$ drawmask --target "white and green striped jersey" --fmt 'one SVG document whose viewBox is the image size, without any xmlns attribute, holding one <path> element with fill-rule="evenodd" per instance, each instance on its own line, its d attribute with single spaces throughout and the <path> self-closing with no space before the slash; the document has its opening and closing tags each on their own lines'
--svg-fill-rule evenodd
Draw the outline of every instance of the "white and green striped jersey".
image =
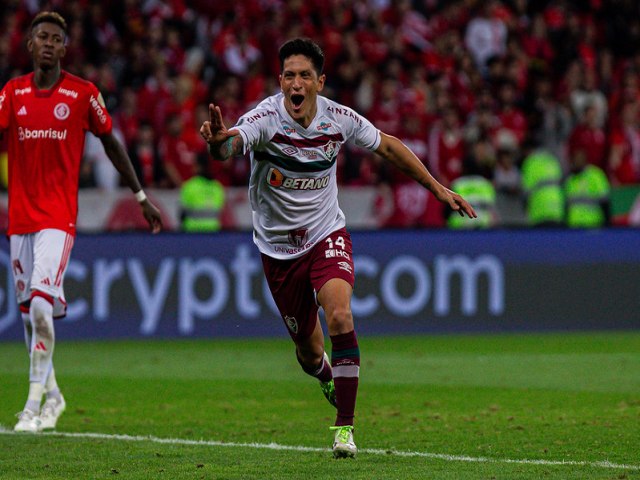
<svg viewBox="0 0 640 480">
<path fill-rule="evenodd" d="M 317 97 L 317 115 L 306 129 L 293 120 L 284 107 L 284 95 L 280 93 L 264 100 L 253 109 L 241 117 L 233 128 L 240 131 L 246 151 L 250 151 L 251 167 L 249 194 L 252 211 L 254 231 L 254 241 L 261 252 L 273 258 L 288 259 L 299 257 L 332 232 L 345 226 L 345 217 L 339 206 L 336 173 L 336 160 L 340 149 L 346 141 L 351 140 L 358 146 L 374 151 L 380 144 L 380 132 L 366 119 L 351 109 L 321 96 Z"/>
</svg>

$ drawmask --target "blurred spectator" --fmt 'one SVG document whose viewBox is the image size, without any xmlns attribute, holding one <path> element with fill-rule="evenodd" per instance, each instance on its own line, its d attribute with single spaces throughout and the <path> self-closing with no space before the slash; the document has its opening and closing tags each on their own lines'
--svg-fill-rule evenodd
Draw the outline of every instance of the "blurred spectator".
<svg viewBox="0 0 640 480">
<path fill-rule="evenodd" d="M 442 114 L 442 118 L 433 125 L 429 134 L 429 151 L 428 155 L 429 161 L 429 168 L 433 175 L 445 186 L 449 186 L 451 182 L 460 176 L 462 172 L 462 164 L 465 154 L 465 147 L 463 131 L 458 112 L 454 107 L 447 107 Z"/>
<path fill-rule="evenodd" d="M 487 63 L 490 58 L 502 56 L 506 49 L 507 34 L 508 34 L 506 26 L 503 20 L 494 16 L 494 13 L 500 2 L 496 0 L 490 0 L 480 3 L 478 15 L 471 20 L 466 27 L 464 43 L 466 47 L 471 53 L 477 66 L 483 75 L 487 73 Z"/>
<path fill-rule="evenodd" d="M 608 160 L 608 168 L 611 181 L 613 185 L 631 184 L 640 182 L 640 141 L 639 112 L 638 103 L 635 101 L 630 101 L 623 106 L 618 117 L 612 127 L 609 142 L 610 148 Z"/>
<path fill-rule="evenodd" d="M 463 174 L 451 183 L 451 190 L 464 196 L 479 216 L 471 222 L 466 218 L 461 216 L 456 212 L 449 212 L 447 224 L 450 229 L 484 229 L 496 226 L 500 222 L 496 206 L 496 191 L 491 179 L 486 176 L 491 175 L 492 169 L 487 169 L 481 156 L 487 153 L 479 151 L 484 145 L 480 142 L 475 145 L 479 149 L 477 154 L 473 154 L 465 159 Z"/>
<path fill-rule="evenodd" d="M 160 160 L 169 182 L 169 185 L 173 187 L 180 187 L 182 183 L 190 178 L 195 174 L 196 154 L 198 147 L 195 143 L 196 139 L 192 134 L 184 129 L 184 121 L 182 117 L 179 113 L 170 113 L 166 120 L 166 133 L 161 139 L 159 145 L 159 150 Z"/>
<path fill-rule="evenodd" d="M 561 226 L 564 220 L 565 212 L 565 204 L 563 191 L 561 183 L 563 175 L 559 160 L 548 151 L 537 149 L 525 156 L 522 167 L 522 180 L 528 220 L 530 225 L 539 227 L 552 226 Z"/>
<path fill-rule="evenodd" d="M 501 129 L 507 129 L 515 135 L 519 147 L 524 140 L 528 130 L 527 121 L 524 113 L 517 104 L 518 100 L 515 85 L 506 79 L 500 86 L 498 90 L 498 97 L 499 107 L 496 115 L 500 123 Z"/>
<path fill-rule="evenodd" d="M 593 105 L 587 104 L 582 111 L 581 119 L 580 123 L 576 125 L 569 136 L 568 143 L 568 154 L 571 159 L 578 151 L 582 151 L 586 158 L 587 163 L 598 167 L 604 170 L 606 169 L 606 152 L 607 154 L 606 134 L 605 130 L 599 125 L 597 108 Z"/>
<path fill-rule="evenodd" d="M 183 231 L 192 233 L 197 232 L 213 232 L 221 229 L 221 216 L 225 201 L 225 193 L 224 186 L 212 177 L 206 157 L 200 157 L 196 165 L 195 175 L 183 183 L 180 190 L 180 212 L 181 226 Z"/>
<path fill-rule="evenodd" d="M 544 75 L 533 79 L 531 89 L 528 93 L 524 108 L 528 113 L 528 130 L 527 134 L 531 143 L 539 145 L 560 160 L 564 171 L 566 171 L 565 149 L 567 137 L 573 127 L 572 115 L 568 107 L 558 100 L 554 94 L 552 81 L 550 77 Z"/>
<path fill-rule="evenodd" d="M 240 28 L 235 36 L 230 36 L 229 42 L 225 47 L 223 57 L 224 65 L 229 72 L 233 75 L 242 76 L 248 73 L 252 66 L 260 60 L 261 56 L 261 52 L 250 38 L 248 31 L 244 28 Z"/>
<path fill-rule="evenodd" d="M 143 187 L 159 187 L 166 186 L 167 181 L 164 175 L 155 137 L 154 130 L 148 122 L 141 122 L 130 147 L 130 156 L 138 177 Z"/>
<path fill-rule="evenodd" d="M 571 157 L 571 171 L 564 184 L 564 188 L 566 200 L 566 225 L 572 228 L 600 228 L 606 226 L 609 221 L 609 203 L 610 185 L 606 175 L 602 169 L 587 162 L 587 156 L 585 150 L 575 150 Z"/>
<path fill-rule="evenodd" d="M 510 135 L 506 131 L 501 133 L 497 136 L 496 143 L 496 163 L 493 175 L 493 183 L 497 192 L 506 194 L 512 197 L 519 197 L 521 193 L 521 174 L 518 165 L 517 156 L 519 152 L 517 145 L 517 140 Z"/>
<path fill-rule="evenodd" d="M 608 106 L 606 97 L 603 92 L 599 90 L 596 71 L 592 68 L 588 68 L 584 70 L 580 87 L 574 90 L 570 94 L 570 99 L 571 107 L 573 112 L 574 118 L 579 119 L 583 118 L 584 110 L 590 105 L 595 111 L 595 121 L 597 127 L 603 128 L 607 119 L 608 111 Z"/>
</svg>

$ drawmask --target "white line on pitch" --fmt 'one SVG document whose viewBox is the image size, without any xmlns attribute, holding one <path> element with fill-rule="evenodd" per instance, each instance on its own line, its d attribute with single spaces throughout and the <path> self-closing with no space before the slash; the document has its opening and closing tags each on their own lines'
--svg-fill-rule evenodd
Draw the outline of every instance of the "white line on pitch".
<svg viewBox="0 0 640 480">
<path fill-rule="evenodd" d="M 454 455 L 425 452 L 376 449 L 360 449 L 359 454 L 383 455 L 407 457 L 418 457 L 451 461 L 478 463 L 494 463 L 517 464 L 551 466 L 574 466 L 611 469 L 640 470 L 640 465 L 626 464 L 619 464 L 607 461 L 548 460 L 540 459 L 515 459 L 480 457 L 474 457 L 463 455 Z M 137 436 L 118 434 L 55 432 L 43 432 L 38 435 L 93 439 L 114 440 L 133 442 L 149 442 L 161 444 L 201 446 L 229 447 L 309 452 L 330 452 L 329 448 L 310 447 L 290 445 L 283 445 L 275 443 L 243 443 L 202 440 L 193 440 L 174 438 L 162 438 L 151 436 Z M 0 426 L 0 434 L 21 435 L 29 434 L 18 434 Z"/>
</svg>

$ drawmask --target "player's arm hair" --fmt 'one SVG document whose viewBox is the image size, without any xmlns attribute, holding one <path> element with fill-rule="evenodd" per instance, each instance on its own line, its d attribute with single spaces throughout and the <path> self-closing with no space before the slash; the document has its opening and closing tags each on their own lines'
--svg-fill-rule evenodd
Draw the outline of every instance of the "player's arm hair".
<svg viewBox="0 0 640 480">
<path fill-rule="evenodd" d="M 108 157 L 125 182 L 131 189 L 134 193 L 142 190 L 141 185 L 129 156 L 125 149 L 118 139 L 111 133 L 107 133 L 99 137 Z"/>
<path fill-rule="evenodd" d="M 393 136 L 380 132 L 381 138 L 381 142 L 375 152 L 381 156 L 410 177 L 435 194 L 439 190 L 445 188 L 433 176 L 421 160 L 400 140 Z"/>
<path fill-rule="evenodd" d="M 216 160 L 223 161 L 235 156 L 241 155 L 244 150 L 244 143 L 241 135 L 234 135 L 236 136 L 231 136 L 220 142 L 208 143 L 208 150 L 211 156 Z"/>
</svg>

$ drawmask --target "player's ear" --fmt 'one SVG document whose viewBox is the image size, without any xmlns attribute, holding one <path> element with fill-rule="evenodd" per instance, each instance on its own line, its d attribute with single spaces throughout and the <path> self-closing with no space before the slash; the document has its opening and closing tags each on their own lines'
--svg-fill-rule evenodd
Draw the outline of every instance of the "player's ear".
<svg viewBox="0 0 640 480">
<path fill-rule="evenodd" d="M 321 74 L 318 79 L 318 85 L 317 92 L 322 91 L 326 78 L 325 74 Z"/>
<path fill-rule="evenodd" d="M 26 44 L 28 52 L 31 53 L 33 52 L 33 43 L 32 36 L 29 36 L 29 37 Z"/>
</svg>

